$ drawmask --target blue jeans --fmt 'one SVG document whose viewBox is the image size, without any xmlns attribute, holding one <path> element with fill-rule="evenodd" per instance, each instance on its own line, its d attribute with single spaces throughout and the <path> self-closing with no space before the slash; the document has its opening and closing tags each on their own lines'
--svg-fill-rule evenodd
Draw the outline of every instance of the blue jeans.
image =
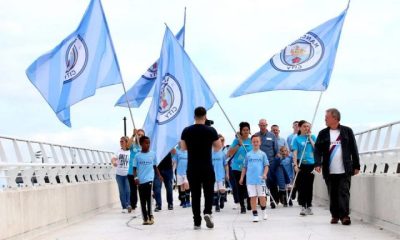
<svg viewBox="0 0 400 240">
<path fill-rule="evenodd" d="M 123 209 L 129 208 L 127 207 L 130 206 L 130 189 L 129 185 L 128 178 L 129 177 L 125 176 L 116 175 L 116 180 L 118 185 L 120 201 Z"/>
<path fill-rule="evenodd" d="M 173 171 L 172 169 L 170 170 L 160 170 L 160 173 L 163 178 L 164 182 L 163 180 L 166 190 L 166 194 L 168 205 L 173 205 L 173 191 L 172 187 L 173 175 Z M 157 207 L 161 208 L 162 204 L 161 191 L 162 187 L 162 183 L 157 176 L 155 176 L 153 184 L 153 189 L 155 197 Z"/>
</svg>

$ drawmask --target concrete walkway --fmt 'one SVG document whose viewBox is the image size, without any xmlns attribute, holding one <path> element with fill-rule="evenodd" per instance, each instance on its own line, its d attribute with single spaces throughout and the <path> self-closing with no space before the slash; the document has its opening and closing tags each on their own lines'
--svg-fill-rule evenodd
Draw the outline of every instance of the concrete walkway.
<svg viewBox="0 0 400 240">
<path fill-rule="evenodd" d="M 360 239 L 364 240 L 371 239 L 400 239 L 400 236 L 371 225 L 363 223 L 354 219 L 351 226 L 335 225 L 330 225 L 330 215 L 328 210 L 322 207 L 313 207 L 314 215 L 303 217 L 299 216 L 299 206 L 284 208 L 280 206 L 276 209 L 267 208 L 268 220 L 253 223 L 251 213 L 239 214 L 237 210 L 233 210 L 234 205 L 229 201 L 226 206 L 221 212 L 213 214 L 215 225 L 214 229 L 207 229 L 204 222 L 201 230 L 193 230 L 193 225 L 191 209 L 184 209 L 176 205 L 173 210 L 165 210 L 155 213 L 155 224 L 150 226 L 143 226 L 139 208 L 130 214 L 123 214 L 120 209 L 116 207 L 103 212 L 72 225 L 48 233 L 35 238 L 37 240 L 69 240 L 76 239 L 95 240 L 110 239 L 127 240 L 138 239 L 142 240 L 151 239 L 167 239 L 180 240 L 197 239 L 201 240 L 224 239 L 242 240 L 247 239 L 272 239 L 276 240 L 293 239 L 313 239 L 318 240 L 341 239 Z"/>
</svg>

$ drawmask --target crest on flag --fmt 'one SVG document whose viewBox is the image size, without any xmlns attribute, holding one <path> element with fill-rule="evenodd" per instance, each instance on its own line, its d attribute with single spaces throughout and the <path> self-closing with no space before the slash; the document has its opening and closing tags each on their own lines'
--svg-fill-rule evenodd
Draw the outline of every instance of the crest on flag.
<svg viewBox="0 0 400 240">
<path fill-rule="evenodd" d="M 146 72 L 142 75 L 142 77 L 148 80 L 155 80 L 157 78 L 157 74 L 158 64 L 156 61 L 152 66 L 150 66 Z"/>
<path fill-rule="evenodd" d="M 67 49 L 65 53 L 65 60 L 66 68 L 64 80 L 64 84 L 71 81 L 78 77 L 84 70 L 86 66 L 88 59 L 88 49 L 86 44 L 82 37 L 78 34 L 77 36 L 70 44 Z"/>
<path fill-rule="evenodd" d="M 180 86 L 177 80 L 171 74 L 167 73 L 162 81 L 159 98 L 159 108 L 158 112 L 157 121 L 160 125 L 168 122 L 172 120 L 177 116 L 181 109 L 182 105 L 182 91 Z"/>
<path fill-rule="evenodd" d="M 324 53 L 324 43 L 315 33 L 309 32 L 285 48 L 278 54 L 274 55 L 270 60 L 271 64 L 276 70 L 286 72 L 305 71 L 310 69 L 317 65 L 323 57 Z"/>
</svg>

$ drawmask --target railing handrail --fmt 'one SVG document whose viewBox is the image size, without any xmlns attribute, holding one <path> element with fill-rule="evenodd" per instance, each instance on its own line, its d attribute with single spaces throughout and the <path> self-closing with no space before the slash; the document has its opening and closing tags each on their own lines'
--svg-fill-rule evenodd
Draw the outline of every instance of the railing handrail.
<svg viewBox="0 0 400 240">
<path fill-rule="evenodd" d="M 35 140 L 30 140 L 19 138 L 15 138 L 7 136 L 0 136 L 0 139 L 5 139 L 19 141 L 34 143 L 41 144 L 51 145 L 59 147 L 65 147 L 77 149 L 93 151 L 105 152 L 112 153 L 112 151 L 106 151 L 102 150 L 94 149 L 79 147 L 72 146 L 68 145 L 57 144 L 48 142 L 44 142 Z"/>
<path fill-rule="evenodd" d="M 400 121 L 397 121 L 393 122 L 379 126 L 371 128 L 370 129 L 355 133 L 355 135 L 359 135 L 369 132 L 380 129 L 391 126 L 392 125 L 400 124 Z"/>
</svg>

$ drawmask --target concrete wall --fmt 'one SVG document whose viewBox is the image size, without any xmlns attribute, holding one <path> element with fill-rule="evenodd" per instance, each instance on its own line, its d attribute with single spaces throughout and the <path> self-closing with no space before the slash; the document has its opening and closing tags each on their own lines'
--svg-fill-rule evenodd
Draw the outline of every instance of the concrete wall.
<svg viewBox="0 0 400 240">
<path fill-rule="evenodd" d="M 118 202 L 118 190 L 115 180 L 102 181 L 87 183 L 81 183 L 64 185 L 48 186 L 14 190 L 7 190 L 0 193 L 0 239 L 6 239 L 12 237 L 17 237 L 25 233 L 29 232 L 29 234 L 43 232 L 48 228 L 73 222 L 96 211 L 106 207 L 109 207 Z"/>
<path fill-rule="evenodd" d="M 353 218 L 377 225 L 400 235 L 400 175 L 365 175 L 361 174 L 352 178 L 351 187 L 351 198 L 350 205 L 352 218 Z M 314 183 L 314 199 L 318 202 L 329 207 L 328 196 L 326 186 L 321 175 L 317 174 Z"/>
</svg>

